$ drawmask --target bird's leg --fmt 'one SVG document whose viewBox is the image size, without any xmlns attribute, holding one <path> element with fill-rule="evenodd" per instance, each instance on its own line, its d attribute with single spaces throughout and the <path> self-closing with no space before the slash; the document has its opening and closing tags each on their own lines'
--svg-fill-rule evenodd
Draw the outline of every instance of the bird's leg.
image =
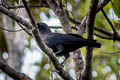
<svg viewBox="0 0 120 80">
<path fill-rule="evenodd" d="M 62 66 L 64 63 L 69 57 L 70 56 L 69 53 L 64 55 L 65 59 L 64 60 L 61 64 Z"/>
<path fill-rule="evenodd" d="M 55 55 L 56 55 L 60 53 L 64 50 L 64 46 L 62 45 L 58 45 L 57 47 L 58 51 L 56 53 L 55 51 Z"/>
</svg>

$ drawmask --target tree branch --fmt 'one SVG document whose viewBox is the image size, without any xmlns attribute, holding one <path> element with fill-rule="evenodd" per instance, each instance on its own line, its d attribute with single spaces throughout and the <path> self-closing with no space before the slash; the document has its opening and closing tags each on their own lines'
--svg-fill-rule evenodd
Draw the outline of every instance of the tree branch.
<svg viewBox="0 0 120 80">
<path fill-rule="evenodd" d="M 0 12 L 1 12 L 6 15 L 8 16 L 17 22 L 18 22 L 25 26 L 29 29 L 32 29 L 32 25 L 29 24 L 31 23 L 29 23 L 20 17 L 16 15 L 7 9 L 1 6 L 0 7 Z"/>
<path fill-rule="evenodd" d="M 15 19 L 16 21 L 18 20 L 13 17 L 11 18 Z M 20 20 L 21 23 L 26 25 L 26 23 L 22 23 Z M 110 1 L 108 0 L 103 0 L 106 1 Z M 39 42 L 38 42 L 39 44 L 41 43 Z M 22 21 L 24 21 L 23 19 Z M 55 7 L 56 7 L 56 6 L 55 5 Z M 1 7 L 0 6 L 0 8 L 1 8 Z M 64 16 L 64 15 L 63 14 L 63 16 Z M 63 22 L 64 22 L 64 21 L 63 20 Z M 31 26 L 31 25 L 30 24 L 30 26 Z"/>
<path fill-rule="evenodd" d="M 108 31 L 95 27 L 93 28 L 97 31 L 98 31 L 103 34 L 108 36 L 112 36 L 112 33 L 108 32 Z"/>
<path fill-rule="evenodd" d="M 91 0 L 90 5 L 90 6 L 87 18 L 86 25 L 86 33 L 87 39 L 93 39 L 93 36 L 94 32 L 93 34 L 94 30 L 94 22 L 96 14 L 97 7 L 98 5 L 98 1 L 100 0 Z M 82 77 L 83 80 L 92 80 L 92 63 L 93 49 L 92 47 L 87 46 L 86 49 L 85 62 L 84 68 L 83 72 Z"/>
<path fill-rule="evenodd" d="M 23 30 L 24 29 L 15 30 L 11 30 L 0 27 L 0 29 L 10 32 L 18 32 Z"/>
<path fill-rule="evenodd" d="M 32 36 L 32 34 L 30 30 L 26 28 L 22 27 L 24 26 L 18 22 L 17 23 L 28 35 Z"/>
<path fill-rule="evenodd" d="M 40 8 L 43 7 L 48 8 L 50 7 L 46 4 L 42 4 L 40 5 L 31 5 L 28 7 L 33 8 Z M 18 6 L 9 7 L 6 9 L 13 9 L 22 8 L 26 8 L 22 5 L 20 5 Z"/>
<path fill-rule="evenodd" d="M 102 1 L 102 2 L 98 4 L 97 11 L 98 13 L 102 8 L 103 10 L 103 7 L 107 5 L 111 0 L 106 0 Z"/>
<path fill-rule="evenodd" d="M 94 30 L 95 30 L 105 35 L 107 35 L 108 37 L 111 37 L 111 39 L 108 40 L 111 40 L 112 39 L 112 40 L 117 40 L 117 41 L 120 41 L 120 35 L 116 35 L 114 36 L 114 33 L 108 32 L 108 31 L 99 28 L 94 26 Z M 71 18 L 71 19 L 69 19 L 73 23 L 79 25 L 82 23 Z M 83 34 L 84 31 L 85 29 L 84 27 L 79 27 L 82 28 L 78 31 L 78 34 Z M 103 37 L 97 35 L 98 37 L 103 38 Z M 83 26 L 87 24 L 83 24 Z M 84 22 L 84 20 L 83 21 Z M 106 39 L 108 39 L 106 38 Z M 82 29 L 82 30 L 81 29 Z M 81 32 L 82 31 L 82 32 Z M 105 39 L 105 38 L 104 39 Z"/>
<path fill-rule="evenodd" d="M 120 41 L 120 35 L 114 35 L 114 33 L 111 33 L 109 32 L 96 27 L 93 28 L 97 31 L 98 31 L 103 34 L 108 36 L 112 38 L 112 40 L 115 40 Z M 99 37 L 100 37 L 100 36 L 99 35 Z"/>
<path fill-rule="evenodd" d="M 33 35 L 35 36 L 36 41 L 41 49 L 48 55 L 52 62 L 56 70 L 59 70 L 57 72 L 63 79 L 68 80 L 73 80 L 71 76 L 66 72 L 64 71 L 61 65 L 55 56 L 52 50 L 47 47 L 43 41 L 40 33 L 38 30 L 36 23 L 35 25 L 35 20 L 33 16 L 32 15 L 32 14 L 29 9 L 27 4 L 26 0 L 22 0 L 26 10 L 31 20 L 31 22 L 33 26 L 33 30 L 31 31 L 33 31 Z"/>
<path fill-rule="evenodd" d="M 78 34 L 83 34 L 84 30 L 85 30 L 85 25 L 86 25 L 86 17 L 84 17 L 84 19 L 82 20 L 82 22 L 79 21 L 77 21 L 73 19 L 70 16 L 69 19 L 72 23 L 77 24 L 79 26 L 79 31 L 78 31 Z M 94 27 L 95 30 L 103 34 L 109 36 L 109 37 L 114 37 L 114 38 L 111 39 L 120 41 L 120 35 L 117 35 L 114 37 L 114 34 L 110 32 L 103 30 L 97 27 Z M 106 4 L 109 3 L 111 0 L 104 0 L 104 1 L 98 4 L 97 12 L 99 12 Z M 83 29 L 81 30 L 81 29 Z M 83 31 L 81 32 L 81 31 Z M 80 25 L 80 26 L 79 25 Z"/>
<path fill-rule="evenodd" d="M 46 0 L 46 1 L 51 9 L 52 9 L 57 16 L 60 20 L 60 21 L 63 26 L 63 30 L 68 33 L 69 33 L 73 32 L 71 30 L 71 28 L 69 24 L 68 18 L 63 8 L 62 4 L 62 0 Z"/>
<path fill-rule="evenodd" d="M 98 37 L 103 38 L 101 39 L 113 40 L 113 38 L 100 35 L 96 33 L 93 34 L 96 35 Z"/>
<path fill-rule="evenodd" d="M 110 25 L 114 33 L 114 35 L 117 35 L 117 33 L 112 23 L 107 16 L 104 10 L 102 8 L 101 10 L 104 16 Z"/>
<path fill-rule="evenodd" d="M 39 32 L 38 31 L 34 31 L 33 33 L 37 42 L 39 46 L 45 53 L 50 53 L 47 55 L 51 57 L 50 58 L 53 63 L 53 65 L 57 65 L 58 66 L 54 68 L 56 68 L 57 71 L 58 69 L 58 74 L 62 76 L 64 79 L 69 80 L 73 80 L 68 74 L 68 73 L 64 71 L 59 62 L 58 62 L 56 58 L 54 58 L 52 54 L 53 54 L 51 50 L 52 49 L 47 50 L 45 49 L 49 49 L 45 46 L 43 45 L 45 45 L 41 39 L 40 35 L 38 34 Z M 16 15 L 7 9 L 1 6 L 0 7 L 0 12 L 1 12 L 6 15 L 8 16 L 17 22 L 21 23 L 23 25 L 31 30 L 32 29 L 32 25 L 29 24 L 31 23 L 29 23 L 20 17 Z M 35 30 L 36 30 L 36 29 L 35 28 Z M 43 48 L 43 46 L 44 46 L 44 47 Z M 49 51 L 51 52 L 48 52 Z"/>
<path fill-rule="evenodd" d="M 96 13 L 100 11 L 103 7 L 111 1 L 112 0 L 104 0 L 104 1 L 98 4 Z M 88 13 L 83 19 L 80 25 L 80 27 L 79 31 L 81 28 L 82 27 L 83 27 L 83 31 L 86 25 L 86 21 Z M 78 33 L 81 33 L 80 30 Z"/>
<path fill-rule="evenodd" d="M 32 15 L 31 11 L 30 11 L 27 3 L 26 0 L 22 0 L 22 1 L 27 12 L 30 19 L 33 26 L 33 27 L 37 28 L 37 25 L 36 25 L 34 17 Z"/>
<path fill-rule="evenodd" d="M 5 62 L 1 61 L 0 62 L 0 69 L 12 78 L 16 80 L 32 80 L 32 79 L 28 77 L 28 76 L 23 73 L 18 72 L 6 64 Z"/>
</svg>

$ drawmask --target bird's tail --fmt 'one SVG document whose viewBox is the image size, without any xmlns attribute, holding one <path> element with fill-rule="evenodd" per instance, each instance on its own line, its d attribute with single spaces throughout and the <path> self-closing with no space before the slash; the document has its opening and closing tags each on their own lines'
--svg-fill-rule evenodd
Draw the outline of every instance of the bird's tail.
<svg viewBox="0 0 120 80">
<path fill-rule="evenodd" d="M 87 46 L 99 48 L 101 47 L 101 44 L 96 41 L 97 40 L 92 40 L 86 39 L 86 42 Z"/>
</svg>

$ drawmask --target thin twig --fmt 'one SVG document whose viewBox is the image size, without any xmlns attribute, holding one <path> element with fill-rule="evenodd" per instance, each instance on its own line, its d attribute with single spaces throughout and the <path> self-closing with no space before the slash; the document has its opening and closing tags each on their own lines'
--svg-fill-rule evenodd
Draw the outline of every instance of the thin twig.
<svg viewBox="0 0 120 80">
<path fill-rule="evenodd" d="M 22 1 L 27 12 L 29 17 L 30 17 L 32 25 L 37 28 L 37 25 L 36 25 L 34 17 L 32 15 L 31 11 L 30 11 L 27 3 L 26 0 L 22 0 Z"/>
<path fill-rule="evenodd" d="M 94 35 L 103 39 L 112 40 L 113 40 L 113 38 L 100 35 L 96 33 L 94 33 Z"/>
<path fill-rule="evenodd" d="M 96 35 L 98 37 L 102 38 L 103 39 L 113 40 L 112 36 L 114 34 L 110 33 L 111 32 L 105 31 L 105 30 L 96 27 L 94 27 L 95 30 L 105 35 L 107 35 L 107 36 L 103 36 L 96 33 L 93 34 Z M 62 29 L 62 27 L 61 26 L 50 26 L 50 28 L 53 28 L 53 29 Z M 79 30 L 77 29 L 76 28 L 74 29 L 74 27 L 71 27 L 72 29 L 74 29 L 74 30 Z M 118 36 L 119 36 L 119 35 Z M 108 36 L 108 37 L 107 37 Z"/>
<path fill-rule="evenodd" d="M 11 30 L 0 27 L 0 29 L 10 32 L 18 32 L 23 30 L 24 29 L 15 30 Z"/>
<path fill-rule="evenodd" d="M 107 31 L 99 28 L 98 27 L 94 27 L 94 30 L 98 31 L 103 34 L 108 36 L 112 37 L 113 33 Z"/>
<path fill-rule="evenodd" d="M 50 28 L 57 29 L 62 29 L 62 27 L 60 26 L 50 26 Z M 76 27 L 72 26 L 71 28 L 77 31 L 78 29 Z"/>
<path fill-rule="evenodd" d="M 41 8 L 42 7 L 49 8 L 49 6 L 44 4 L 45 5 L 31 5 L 28 7 L 33 8 Z M 22 8 L 26 8 L 22 5 L 17 5 L 19 6 L 8 7 L 8 9 L 13 9 Z"/>
<path fill-rule="evenodd" d="M 68 15 L 69 20 L 74 24 L 79 25 L 81 24 L 81 22 L 74 19 L 69 16 Z"/>
<path fill-rule="evenodd" d="M 104 10 L 105 9 L 101 9 L 102 12 L 104 16 L 110 25 L 114 33 L 115 36 L 117 33 L 112 23 L 107 16 Z"/>
<path fill-rule="evenodd" d="M 18 21 L 17 23 L 28 35 L 32 35 L 33 34 L 29 32 L 28 29 L 29 28 L 25 28 L 21 25 L 23 24 L 20 24 Z"/>
<path fill-rule="evenodd" d="M 16 12 L 17 16 L 20 10 L 20 8 L 17 9 L 19 10 L 15 10 L 15 14 Z M 20 0 L 18 4 L 21 4 L 21 0 Z"/>
<path fill-rule="evenodd" d="M 107 31 L 94 26 L 94 30 L 95 30 L 103 34 L 108 36 L 112 36 L 112 33 L 111 33 Z M 81 22 L 71 18 L 70 16 L 69 19 L 73 24 L 75 24 L 80 25 L 81 23 Z"/>
</svg>

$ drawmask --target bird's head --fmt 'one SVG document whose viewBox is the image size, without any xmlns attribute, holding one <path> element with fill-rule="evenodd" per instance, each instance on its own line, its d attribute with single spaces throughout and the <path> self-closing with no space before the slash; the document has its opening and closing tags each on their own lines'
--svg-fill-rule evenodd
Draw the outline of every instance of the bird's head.
<svg viewBox="0 0 120 80">
<path fill-rule="evenodd" d="M 41 23 L 37 23 L 38 28 L 41 34 L 44 34 L 51 33 L 51 31 L 48 25 L 44 23 L 40 22 Z"/>
</svg>

